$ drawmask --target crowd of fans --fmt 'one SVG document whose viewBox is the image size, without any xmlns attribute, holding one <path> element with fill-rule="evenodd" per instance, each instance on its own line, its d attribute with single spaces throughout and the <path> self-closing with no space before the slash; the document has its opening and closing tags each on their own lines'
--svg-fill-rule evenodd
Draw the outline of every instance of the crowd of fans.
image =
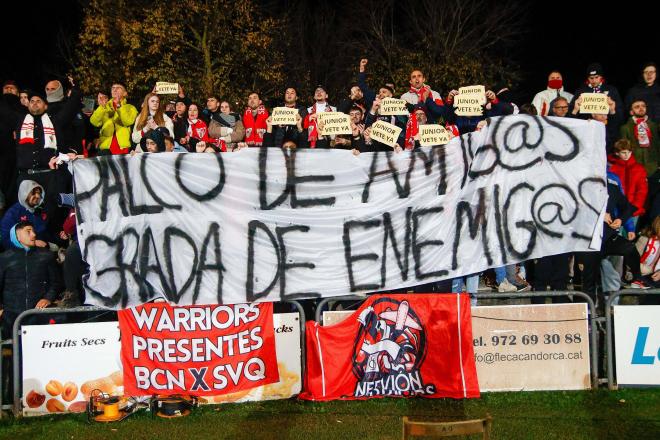
<svg viewBox="0 0 660 440">
<path fill-rule="evenodd" d="M 391 83 L 369 84 L 367 76 L 368 60 L 362 59 L 356 81 L 334 107 L 324 86 L 316 86 L 310 105 L 302 105 L 295 86 L 283 90 L 281 106 L 297 109 L 297 125 L 274 125 L 258 92 L 247 95 L 247 108 L 239 113 L 218 95 L 208 96 L 205 103 L 193 103 L 180 86 L 175 100 L 171 101 L 153 91 L 145 96 L 139 108 L 132 104 L 125 86 L 117 81 L 108 92 L 99 90 L 94 107 L 87 103 L 71 77 L 66 85 L 57 80 L 48 81 L 43 90 L 21 90 L 13 80 L 3 82 L 0 104 L 0 248 L 0 283 L 3 336 L 10 337 L 13 320 L 24 310 L 58 304 L 75 305 L 85 302 L 80 279 L 86 270 L 76 239 L 75 208 L 71 192 L 71 176 L 66 167 L 67 161 L 102 155 L 177 152 L 224 154 L 251 147 L 302 148 L 337 148 L 358 153 L 393 149 L 370 138 L 371 125 L 379 119 L 403 128 L 394 151 L 419 148 L 419 124 L 443 124 L 454 136 L 481 129 L 488 117 L 522 113 L 544 116 L 593 119 L 606 125 L 609 199 L 605 219 L 603 244 L 600 252 L 557 255 L 495 269 L 493 274 L 476 274 L 442 283 L 417 287 L 417 291 L 478 291 L 480 280 L 499 292 L 565 290 L 571 285 L 581 284 L 581 290 L 596 298 L 597 291 L 617 291 L 623 284 L 640 289 L 660 286 L 660 175 L 658 171 L 659 149 L 660 88 L 656 80 L 656 64 L 647 62 L 641 70 L 641 82 L 622 96 L 614 85 L 607 82 L 601 65 L 592 63 L 585 72 L 584 83 L 572 93 L 565 90 L 561 72 L 550 72 L 546 89 L 536 94 L 530 103 L 514 104 L 509 89 L 487 90 L 482 116 L 457 116 L 452 105 L 457 89 L 442 94 L 425 83 L 425 74 L 417 69 L 410 74 L 410 88 L 401 94 Z M 351 135 L 322 136 L 319 113 L 338 110 L 351 116 Z M 586 115 L 579 112 L 583 93 L 608 94 L 609 115 Z M 408 103 L 409 116 L 387 116 L 379 114 L 383 98 L 399 96 Z"/>
</svg>

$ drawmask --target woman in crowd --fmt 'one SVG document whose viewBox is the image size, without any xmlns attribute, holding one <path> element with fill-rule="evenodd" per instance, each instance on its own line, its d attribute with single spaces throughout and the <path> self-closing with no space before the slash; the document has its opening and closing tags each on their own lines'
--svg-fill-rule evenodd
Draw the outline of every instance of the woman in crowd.
<svg viewBox="0 0 660 440">
<path fill-rule="evenodd" d="M 202 141 L 206 143 L 215 143 L 215 139 L 213 139 L 209 136 L 207 123 L 199 117 L 200 113 L 198 104 L 191 103 L 188 108 L 188 114 L 187 118 L 178 120 L 175 127 L 176 140 L 189 151 L 196 151 L 196 146 L 198 142 Z M 226 144 L 221 141 L 221 151 L 226 151 Z"/>
<path fill-rule="evenodd" d="M 145 96 L 141 110 L 135 121 L 134 128 L 132 134 L 132 141 L 136 144 L 140 144 L 143 138 L 149 132 L 159 127 L 165 127 L 169 131 L 170 136 L 174 136 L 173 124 L 171 119 L 165 114 L 160 104 L 160 97 L 154 93 L 150 93 Z"/>
</svg>

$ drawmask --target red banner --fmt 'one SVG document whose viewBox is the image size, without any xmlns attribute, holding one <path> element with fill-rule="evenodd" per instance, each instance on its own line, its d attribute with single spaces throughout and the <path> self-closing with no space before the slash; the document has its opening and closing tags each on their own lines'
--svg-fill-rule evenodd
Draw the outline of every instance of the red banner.
<svg viewBox="0 0 660 440">
<path fill-rule="evenodd" d="M 377 295 L 369 297 L 357 311 L 338 324 L 324 327 L 312 321 L 307 322 L 306 332 L 307 364 L 304 390 L 299 398 L 311 400 L 358 399 L 374 397 L 408 397 L 417 396 L 437 398 L 442 397 L 463 398 L 480 397 L 473 351 L 469 295 L 463 294 L 400 294 L 396 295 Z"/>
<path fill-rule="evenodd" d="M 124 374 L 124 394 L 134 396 L 157 394 L 161 395 L 180 394 L 207 396 L 231 393 L 277 382 L 279 378 L 273 326 L 273 303 L 172 307 L 166 303 L 155 303 L 118 311 L 122 350 L 121 354 Z"/>
</svg>

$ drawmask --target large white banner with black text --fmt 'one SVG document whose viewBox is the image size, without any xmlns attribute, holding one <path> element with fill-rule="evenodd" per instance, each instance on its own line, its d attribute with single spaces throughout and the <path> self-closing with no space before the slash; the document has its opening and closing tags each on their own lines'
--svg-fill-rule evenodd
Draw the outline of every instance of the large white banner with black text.
<svg viewBox="0 0 660 440">
<path fill-rule="evenodd" d="M 79 242 L 91 272 L 85 279 L 89 303 L 118 308 L 139 304 L 161 296 L 176 304 L 239 303 L 334 296 L 394 289 L 483 271 L 487 268 L 546 255 L 599 248 L 602 221 L 598 219 L 606 204 L 605 169 L 605 128 L 600 122 L 525 116 L 494 117 L 483 131 L 457 137 L 446 145 L 399 153 L 383 152 L 352 155 L 350 151 L 314 150 L 248 149 L 219 155 L 166 153 L 102 157 L 74 162 Z"/>
</svg>

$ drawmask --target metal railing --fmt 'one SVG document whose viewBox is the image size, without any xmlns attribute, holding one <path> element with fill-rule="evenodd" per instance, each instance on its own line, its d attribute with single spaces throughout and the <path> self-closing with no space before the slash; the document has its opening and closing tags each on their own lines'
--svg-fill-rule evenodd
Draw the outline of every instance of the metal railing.
<svg viewBox="0 0 660 440">
<path fill-rule="evenodd" d="M 13 339 L 8 339 L 0 341 L 0 419 L 4 417 L 4 411 L 8 410 L 12 410 L 13 406 L 12 403 L 6 403 L 4 399 L 5 390 L 4 389 L 4 383 L 5 379 L 4 372 L 4 347 L 12 347 L 13 343 Z"/>
<path fill-rule="evenodd" d="M 22 313 L 17 317 L 13 327 L 13 340 L 2 341 L 2 344 L 12 344 L 13 348 L 13 405 L 3 405 L 2 409 L 13 409 L 14 416 L 22 416 L 22 386 L 21 377 L 22 355 L 20 348 L 20 330 L 22 324 L 28 317 L 54 315 L 69 315 L 82 313 L 101 312 L 99 317 L 106 313 L 116 313 L 115 310 L 91 306 L 85 306 L 74 308 L 57 308 L 31 309 Z M 300 329 L 301 361 L 301 381 L 303 381 L 306 365 L 305 326 L 306 319 L 304 310 L 298 301 L 283 301 L 282 303 L 291 305 L 299 315 Z M 2 395 L 3 389 L 0 382 L 0 395 Z M 2 366 L 2 361 L 0 358 L 0 369 Z M 86 321 L 88 321 L 95 318 L 91 318 Z"/>
<path fill-rule="evenodd" d="M 13 331 L 13 339 L 5 340 L 0 343 L 0 349 L 12 345 L 13 357 L 13 404 L 9 404 L 1 400 L 4 382 L 0 379 L 0 418 L 3 410 L 13 410 L 14 415 L 21 416 L 21 404 L 22 394 L 21 371 L 20 332 L 21 326 L 27 318 L 36 316 L 59 315 L 68 315 L 81 313 L 100 312 L 96 319 L 106 313 L 111 313 L 116 311 L 98 307 L 87 306 L 70 309 L 62 308 L 34 309 L 26 311 L 19 315 L 14 324 Z M 589 317 L 591 381 L 593 389 L 598 387 L 598 371 L 599 337 L 596 322 L 604 318 L 596 316 L 596 308 L 591 296 L 579 291 L 536 291 L 520 293 L 477 293 L 477 299 L 490 299 L 501 300 L 540 297 L 546 298 L 571 296 L 579 298 L 587 304 L 589 312 Z M 606 303 L 605 312 L 606 332 L 607 382 L 610 390 L 616 390 L 617 386 L 614 376 L 614 357 L 615 351 L 613 335 L 612 304 L 616 299 L 622 296 L 633 296 L 660 295 L 660 288 L 650 290 L 624 290 L 611 293 Z M 300 317 L 301 377 L 304 381 L 306 365 L 305 322 L 306 319 L 304 309 L 298 301 L 285 301 L 296 310 Z M 324 298 L 317 304 L 315 312 L 315 320 L 321 324 L 323 310 L 331 302 L 352 302 L 361 303 L 369 297 L 352 295 L 339 297 Z M 4 359 L 0 355 L 0 372 L 2 372 Z"/>
<path fill-rule="evenodd" d="M 613 292 L 610 294 L 605 307 L 606 331 L 607 374 L 608 389 L 613 390 L 618 389 L 618 385 L 615 381 L 614 376 L 614 359 L 615 349 L 613 341 L 612 303 L 618 298 L 622 296 L 635 296 L 660 295 L 660 289 L 641 290 L 637 289 L 626 289 L 621 291 Z"/>
<path fill-rule="evenodd" d="M 21 410 L 22 389 L 21 376 L 21 363 L 22 357 L 20 349 L 20 333 L 21 324 L 27 317 L 40 315 L 42 316 L 51 314 L 72 314 L 94 312 L 111 313 L 117 311 L 93 306 L 84 306 L 75 308 L 53 308 L 33 309 L 27 310 L 19 315 L 14 322 L 13 331 L 13 410 L 14 416 L 21 416 Z"/>
<path fill-rule="evenodd" d="M 596 323 L 597 316 L 594 302 L 589 295 L 579 291 L 536 291 L 519 293 L 515 292 L 509 293 L 476 293 L 476 299 L 500 299 L 544 297 L 564 297 L 570 295 L 583 299 L 588 305 L 589 312 L 590 342 L 589 340 L 591 358 L 590 363 L 592 388 L 598 388 L 598 335 Z M 321 318 L 324 307 L 331 301 L 364 301 L 368 297 L 356 296 L 343 296 L 345 297 L 324 298 L 317 306 L 315 313 L 315 321 L 322 324 Z"/>
</svg>

